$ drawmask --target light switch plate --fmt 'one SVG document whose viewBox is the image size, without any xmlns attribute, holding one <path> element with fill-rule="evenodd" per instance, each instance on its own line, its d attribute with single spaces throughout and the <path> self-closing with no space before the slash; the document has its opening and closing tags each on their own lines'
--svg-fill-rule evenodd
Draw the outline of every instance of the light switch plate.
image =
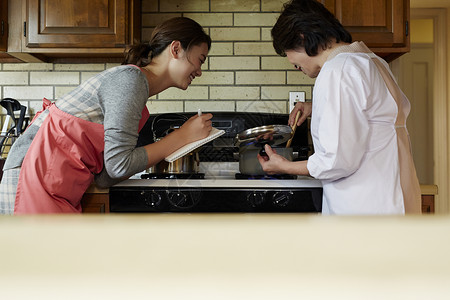
<svg viewBox="0 0 450 300">
<path fill-rule="evenodd" d="M 305 94 L 307 94 L 303 91 L 299 91 L 301 92 L 289 92 L 289 112 L 291 112 L 297 102 L 305 102 Z"/>
</svg>

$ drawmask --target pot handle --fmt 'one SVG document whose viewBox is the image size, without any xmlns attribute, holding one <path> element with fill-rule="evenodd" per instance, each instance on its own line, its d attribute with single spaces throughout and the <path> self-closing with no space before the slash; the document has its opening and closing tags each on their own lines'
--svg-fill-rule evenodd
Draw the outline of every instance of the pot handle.
<svg viewBox="0 0 450 300">
<path fill-rule="evenodd" d="M 267 153 L 266 152 L 264 147 L 263 146 L 259 152 L 259 155 L 263 157 L 268 157 Z"/>
<path fill-rule="evenodd" d="M 195 162 L 197 163 L 197 167 L 199 167 L 200 162 L 199 153 L 198 151 L 195 151 Z"/>
</svg>

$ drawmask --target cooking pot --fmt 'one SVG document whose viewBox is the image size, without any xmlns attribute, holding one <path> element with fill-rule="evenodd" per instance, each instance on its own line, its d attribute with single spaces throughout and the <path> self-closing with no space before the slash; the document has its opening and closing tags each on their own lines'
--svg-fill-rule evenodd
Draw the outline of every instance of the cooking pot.
<svg viewBox="0 0 450 300">
<path fill-rule="evenodd" d="M 242 174 L 249 175 L 263 175 L 265 174 L 257 158 L 257 154 L 266 155 L 263 147 L 267 144 L 271 145 L 278 154 L 291 161 L 293 160 L 293 149 L 284 147 L 276 147 L 285 142 L 291 138 L 293 134 L 292 128 L 287 125 L 267 125 L 249 129 L 237 134 L 235 141 L 235 145 L 239 147 L 239 170 Z"/>
<path fill-rule="evenodd" d="M 168 162 L 164 160 L 149 168 L 148 172 L 158 174 L 164 173 L 165 174 L 187 174 L 185 173 L 191 174 L 199 172 L 199 157 L 197 149 L 191 152 L 180 158 L 172 162 Z"/>
<path fill-rule="evenodd" d="M 149 168 L 148 173 L 165 174 L 190 174 L 199 172 L 199 158 L 198 151 L 200 148 L 199 148 L 172 162 L 168 162 L 164 160 Z M 173 113 L 169 113 L 167 114 L 162 114 L 157 116 L 153 119 L 151 127 L 153 138 L 155 142 L 160 140 L 173 131 L 179 128 L 188 118 L 184 115 Z"/>
<path fill-rule="evenodd" d="M 252 148 L 240 147 L 239 152 L 239 169 L 240 173 L 247 175 L 264 175 L 266 174 L 263 170 L 257 158 L 258 153 L 262 154 L 261 149 L 257 148 Z M 293 159 L 293 149 L 284 147 L 273 147 L 276 153 L 284 157 L 290 161 L 294 160 Z"/>
</svg>

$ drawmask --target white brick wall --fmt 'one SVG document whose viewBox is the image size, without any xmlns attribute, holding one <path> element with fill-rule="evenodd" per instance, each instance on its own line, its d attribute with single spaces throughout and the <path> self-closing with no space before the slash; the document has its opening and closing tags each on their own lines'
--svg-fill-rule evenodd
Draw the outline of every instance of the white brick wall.
<svg viewBox="0 0 450 300">
<path fill-rule="evenodd" d="M 259 70 L 260 61 L 259 57 L 250 57 L 228 56 L 223 56 L 221 57 L 209 57 L 210 70 L 246 70 L 244 69 L 251 70 Z"/>
<path fill-rule="evenodd" d="M 249 28 L 245 27 L 219 27 L 217 28 L 210 28 L 210 35 L 213 41 L 256 41 L 260 40 L 260 28 L 254 27 Z"/>
<path fill-rule="evenodd" d="M 182 0 L 159 0 L 159 7 L 161 12 L 202 12 L 209 11 L 209 0 L 188 0 L 190 1 Z"/>
<path fill-rule="evenodd" d="M 200 23 L 203 27 L 210 26 L 232 26 L 233 24 L 233 14 L 231 13 L 185 13 L 184 16 L 192 19 Z"/>
<path fill-rule="evenodd" d="M 224 86 L 220 87 L 210 87 L 210 99 L 229 100 L 236 100 L 247 99 L 258 100 L 260 97 L 260 87 L 254 86 L 239 87 L 229 86 Z"/>
<path fill-rule="evenodd" d="M 9 71 L 7 72 L 0 72 L 0 81 L 2 85 L 27 85 L 29 81 L 28 76 L 28 72 L 15 72 Z"/>
<path fill-rule="evenodd" d="M 211 10 L 212 12 L 216 12 L 221 11 L 219 12 L 230 11 L 236 12 L 243 11 L 259 11 L 260 9 L 260 0 L 211 0 Z M 162 1 L 166 1 L 164 0 L 159 0 Z"/>
<path fill-rule="evenodd" d="M 263 26 L 267 26 L 272 27 L 275 23 L 279 15 L 279 13 L 235 13 L 234 16 L 234 26 L 256 26 L 260 27 Z"/>
<path fill-rule="evenodd" d="M 283 5 L 286 1 L 284 0 L 261 0 L 261 7 L 262 11 L 276 11 L 276 12 L 280 11 Z"/>
<path fill-rule="evenodd" d="M 185 91 L 172 88 L 152 97 L 148 102 L 148 108 L 153 113 L 195 111 L 201 106 L 204 111 L 254 111 L 288 113 L 288 91 L 305 91 L 307 99 L 311 99 L 314 80 L 295 70 L 286 58 L 277 56 L 272 45 L 270 31 L 277 18 L 285 0 L 142 0 L 142 40 L 148 40 L 154 27 L 165 20 L 177 16 L 187 16 L 199 22 L 212 37 L 213 43 L 209 56 L 202 69 L 203 75 L 193 81 L 192 85 Z M 118 64 L 6 64 L 0 64 L 0 96 L 15 98 L 28 107 L 33 114 L 42 107 L 41 98 L 56 99 L 97 73 Z"/>
<path fill-rule="evenodd" d="M 80 82 L 79 78 L 80 74 L 77 72 L 30 72 L 30 85 L 78 85 Z"/>
</svg>

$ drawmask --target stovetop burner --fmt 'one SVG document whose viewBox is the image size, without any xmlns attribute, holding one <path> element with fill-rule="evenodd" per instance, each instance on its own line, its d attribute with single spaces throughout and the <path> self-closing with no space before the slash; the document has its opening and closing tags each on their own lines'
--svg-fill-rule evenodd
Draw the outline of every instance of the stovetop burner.
<svg viewBox="0 0 450 300">
<path fill-rule="evenodd" d="M 142 174 L 141 177 L 143 179 L 204 179 L 206 174 L 202 173 L 148 173 L 146 174 Z"/>
<path fill-rule="evenodd" d="M 297 177 L 296 175 L 284 174 L 278 174 L 270 175 L 264 174 L 266 175 L 249 175 L 240 173 L 236 173 L 235 175 L 235 179 L 248 179 L 252 180 L 257 179 L 266 179 L 270 180 L 285 179 L 297 179 Z"/>
</svg>

